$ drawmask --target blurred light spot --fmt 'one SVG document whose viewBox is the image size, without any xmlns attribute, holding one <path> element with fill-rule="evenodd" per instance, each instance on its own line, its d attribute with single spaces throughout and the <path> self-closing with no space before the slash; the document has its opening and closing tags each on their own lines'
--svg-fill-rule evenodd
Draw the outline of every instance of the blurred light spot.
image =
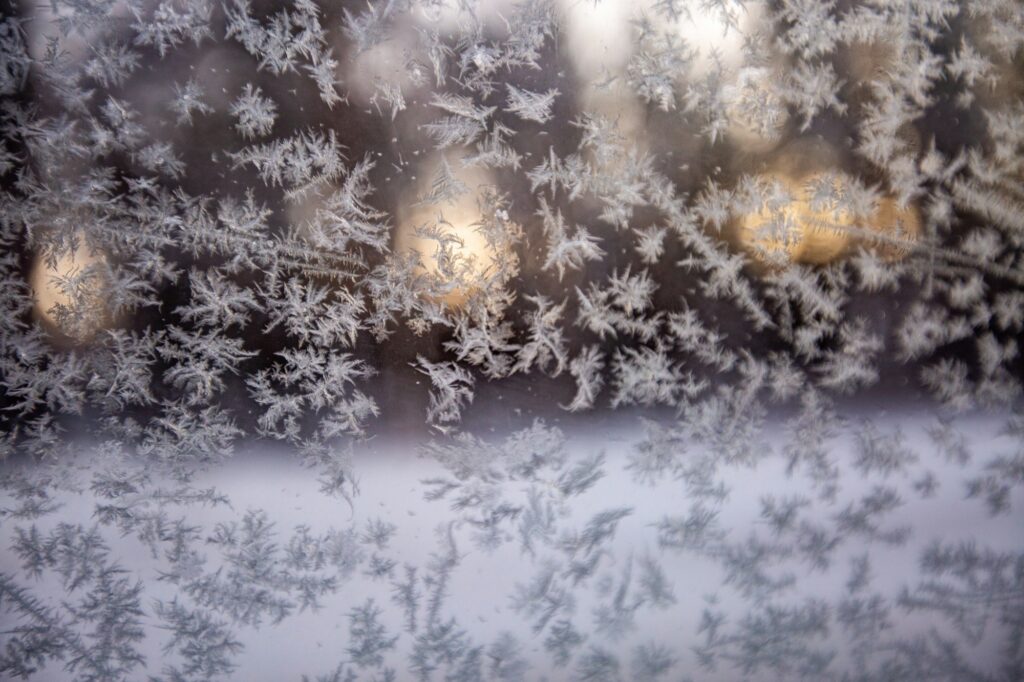
<svg viewBox="0 0 1024 682">
<path fill-rule="evenodd" d="M 834 208 L 823 207 L 814 203 L 810 187 L 817 182 L 834 183 L 837 194 L 842 194 L 843 176 L 818 173 L 799 180 L 781 174 L 759 179 L 767 186 L 773 188 L 760 208 L 743 216 L 740 221 L 740 240 L 745 247 L 766 264 L 784 266 L 792 262 L 815 265 L 827 264 L 848 255 L 856 245 L 865 245 L 887 260 L 899 260 L 909 253 L 909 243 L 916 239 L 922 229 L 919 211 L 913 205 L 902 207 L 891 197 L 882 198 L 873 214 L 865 219 L 842 207 Z"/>
<path fill-rule="evenodd" d="M 631 53 L 634 40 L 634 31 L 631 21 L 635 4 L 629 0 L 608 0 L 598 3 L 587 3 L 576 0 L 562 0 L 562 9 L 567 15 L 564 23 L 565 39 L 574 68 L 582 81 L 589 83 L 606 73 L 617 74 L 623 73 Z"/>
<path fill-rule="evenodd" d="M 722 0 L 714 3 L 706 2 L 687 4 L 688 12 L 679 18 L 675 27 L 678 34 L 692 48 L 697 51 L 693 69 L 696 74 L 702 74 L 711 69 L 716 58 L 727 71 L 738 68 L 742 62 L 745 30 L 760 16 L 760 6 L 753 3 L 744 3 L 739 0 Z"/>
<path fill-rule="evenodd" d="M 29 281 L 35 301 L 34 314 L 49 330 L 56 333 L 64 340 L 83 342 L 90 340 L 97 332 L 111 323 L 111 312 L 107 300 L 109 287 L 105 269 L 106 261 L 104 255 L 90 249 L 79 236 L 75 246 L 58 256 L 55 261 L 46 258 L 41 254 L 37 256 L 31 271 Z"/>
<path fill-rule="evenodd" d="M 811 207 L 805 184 L 782 175 L 766 179 L 769 185 L 780 190 L 773 199 L 765 202 L 761 209 L 741 217 L 741 239 L 746 247 L 753 251 L 758 257 L 769 263 L 795 262 L 813 264 L 826 264 L 842 254 L 850 240 L 844 229 L 853 225 L 852 217 L 844 211 L 832 212 L 816 211 Z"/>
<path fill-rule="evenodd" d="M 490 174 L 477 168 L 463 169 L 456 160 L 449 165 L 456 177 L 469 191 L 446 201 L 431 203 L 424 199 L 431 194 L 431 186 L 443 162 L 440 153 L 423 164 L 414 190 L 398 211 L 398 228 L 395 234 L 395 249 L 401 251 L 414 250 L 419 257 L 425 274 L 432 278 L 442 300 L 450 306 L 462 305 L 475 288 L 474 281 L 485 276 L 496 256 L 484 235 L 475 228 L 480 216 L 479 200 L 481 187 L 492 184 L 493 180 Z M 428 232 L 435 231 L 444 241 L 426 236 L 424 229 Z"/>
</svg>

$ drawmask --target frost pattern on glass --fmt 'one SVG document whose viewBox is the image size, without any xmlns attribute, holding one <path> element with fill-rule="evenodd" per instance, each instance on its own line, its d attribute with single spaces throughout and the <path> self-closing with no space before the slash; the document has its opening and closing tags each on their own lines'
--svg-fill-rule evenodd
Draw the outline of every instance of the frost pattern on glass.
<svg viewBox="0 0 1024 682">
<path fill-rule="evenodd" d="M 1024 453 L 1021 341 L 1024 315 L 1024 8 L 1015 0 L 642 0 L 377 0 L 366 2 L 211 0 L 58 1 L 0 6 L 0 404 L 1 678 L 51 680 L 651 680 L 655 679 L 1018 680 L 1024 677 L 1024 550 L 1020 543 Z"/>
</svg>

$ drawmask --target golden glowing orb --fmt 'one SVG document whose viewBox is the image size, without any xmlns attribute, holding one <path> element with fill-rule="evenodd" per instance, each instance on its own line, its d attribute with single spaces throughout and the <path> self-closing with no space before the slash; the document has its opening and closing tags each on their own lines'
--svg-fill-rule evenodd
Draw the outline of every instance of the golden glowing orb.
<svg viewBox="0 0 1024 682">
<path fill-rule="evenodd" d="M 37 255 L 28 279 L 35 300 L 34 313 L 47 329 L 64 341 L 81 342 L 87 341 L 110 322 L 111 312 L 106 295 L 109 289 L 104 256 L 87 245 L 80 236 L 75 238 L 72 245 L 54 258 Z"/>
<path fill-rule="evenodd" d="M 846 256 L 858 246 L 870 248 L 886 259 L 897 260 L 906 256 L 921 230 L 921 219 L 917 208 L 912 205 L 902 206 L 892 197 L 884 197 L 865 215 L 855 215 L 848 207 L 851 203 L 846 199 L 848 178 L 840 173 L 816 173 L 799 180 L 785 175 L 761 176 L 751 180 L 740 190 L 749 209 L 739 220 L 739 238 L 744 247 L 753 253 L 762 263 L 784 265 L 792 262 L 814 265 L 824 265 Z"/>
<path fill-rule="evenodd" d="M 421 262 L 421 273 L 429 279 L 436 299 L 449 306 L 461 306 L 478 287 L 480 282 L 493 267 L 496 256 L 494 249 L 485 236 L 478 228 L 480 217 L 480 189 L 492 178 L 478 169 L 455 169 L 446 162 L 440 162 L 418 184 L 416 198 L 399 211 L 399 227 L 395 235 L 395 249 L 399 251 L 414 251 Z M 444 163 L 444 170 L 455 174 L 465 191 L 437 198 L 437 172 L 441 168 Z"/>
<path fill-rule="evenodd" d="M 807 183 L 784 176 L 755 178 L 755 187 L 751 188 L 753 210 L 742 217 L 740 223 L 740 238 L 745 246 L 766 262 L 784 261 L 812 264 L 824 264 L 832 261 L 843 253 L 849 242 L 849 236 L 845 229 L 853 225 L 853 217 L 845 211 L 816 210 L 812 205 Z"/>
<path fill-rule="evenodd" d="M 411 248 L 419 255 L 423 272 L 433 280 L 433 289 L 439 293 L 435 296 L 449 306 L 462 306 L 477 287 L 476 280 L 484 275 L 493 255 L 484 237 L 474 228 L 473 218 L 462 213 L 442 213 L 416 229 L 400 231 L 398 236 L 403 248 Z"/>
</svg>

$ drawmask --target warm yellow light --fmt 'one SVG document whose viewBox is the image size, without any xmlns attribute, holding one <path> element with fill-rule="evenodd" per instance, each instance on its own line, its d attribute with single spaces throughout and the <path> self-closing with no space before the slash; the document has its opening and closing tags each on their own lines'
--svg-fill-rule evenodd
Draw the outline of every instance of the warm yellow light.
<svg viewBox="0 0 1024 682">
<path fill-rule="evenodd" d="M 445 235 L 443 242 L 425 235 L 424 231 L 413 229 L 400 232 L 398 241 L 402 249 L 413 249 L 419 256 L 425 273 L 433 277 L 442 301 L 449 306 L 462 306 L 476 287 L 476 280 L 483 276 L 490 263 L 493 254 L 485 239 L 474 227 L 473 218 L 461 211 L 456 214 L 442 213 L 420 227 L 436 228 Z"/>
<path fill-rule="evenodd" d="M 421 260 L 423 273 L 432 278 L 443 302 L 450 306 L 462 306 L 477 287 L 477 282 L 492 269 L 496 255 L 485 237 L 476 227 L 480 217 L 479 197 L 481 188 L 491 180 L 488 174 L 478 169 L 460 169 L 455 163 L 448 167 L 466 187 L 465 193 L 437 203 L 422 201 L 430 192 L 431 183 L 442 163 L 440 159 L 436 163 L 427 165 L 430 171 L 419 178 L 416 195 L 399 213 L 399 226 L 396 233 L 395 248 L 399 251 L 414 250 Z"/>
<path fill-rule="evenodd" d="M 767 261 L 781 260 L 811 264 L 823 264 L 833 261 L 843 253 L 849 242 L 849 235 L 844 229 L 853 226 L 853 217 L 845 212 L 827 212 L 814 210 L 807 195 L 806 182 L 801 182 L 785 176 L 775 176 L 768 181 L 780 184 L 786 195 L 786 199 L 775 206 L 768 206 L 742 217 L 740 226 L 741 238 L 745 246 Z"/>
<path fill-rule="evenodd" d="M 104 260 L 103 255 L 89 248 L 79 236 L 73 249 L 69 249 L 57 257 L 56 262 L 49 261 L 41 254 L 37 256 L 31 271 L 29 281 L 35 301 L 34 314 L 45 326 L 67 340 L 86 341 L 109 322 L 110 311 L 105 294 L 107 288 L 105 276 L 102 271 Z"/>
<path fill-rule="evenodd" d="M 908 255 L 910 245 L 921 232 L 921 217 L 914 205 L 902 206 L 892 197 L 882 197 L 871 216 L 856 216 L 845 210 L 827 210 L 814 207 L 809 187 L 824 180 L 835 183 L 837 191 L 842 192 L 843 175 L 814 174 L 800 180 L 781 175 L 760 179 L 780 190 L 778 199 L 767 203 L 760 209 L 743 216 L 739 222 L 740 241 L 763 262 L 783 264 L 792 262 L 816 265 L 827 264 L 847 255 L 858 245 L 868 246 L 885 259 L 898 260 Z"/>
</svg>

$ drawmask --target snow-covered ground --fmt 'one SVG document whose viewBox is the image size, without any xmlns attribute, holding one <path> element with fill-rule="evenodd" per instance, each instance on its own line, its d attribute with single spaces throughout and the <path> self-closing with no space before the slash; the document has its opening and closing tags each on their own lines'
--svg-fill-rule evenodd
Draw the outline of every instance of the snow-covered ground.
<svg viewBox="0 0 1024 682">
<path fill-rule="evenodd" d="M 153 605 L 175 599 L 223 624 L 242 647 L 233 653 L 231 679 L 271 681 L 327 674 L 341 664 L 358 679 L 417 679 L 418 673 L 436 666 L 432 679 L 472 679 L 477 666 L 485 679 L 613 679 L 645 679 L 670 662 L 665 679 L 796 679 L 839 679 L 842 673 L 880 671 L 904 644 L 934 632 L 959 641 L 964 661 L 987 673 L 1003 666 L 1007 626 L 998 620 L 1006 595 L 995 594 L 986 608 L 983 583 L 970 586 L 979 596 L 965 623 L 984 624 L 974 640 L 961 635 L 947 611 L 905 608 L 899 596 L 941 576 L 924 574 L 920 558 L 931 543 L 966 544 L 1020 558 L 1024 537 L 1018 511 L 1024 500 L 1015 491 L 1010 512 L 992 516 L 982 500 L 966 497 L 966 481 L 981 474 L 990 458 L 1020 446 L 1001 433 L 1007 415 L 975 415 L 955 423 L 971 458 L 961 463 L 947 456 L 929 433 L 941 423 L 922 410 L 849 422 L 827 448 L 838 467 L 834 499 L 822 499 L 823 487 L 800 465 L 788 473 L 786 424 L 770 422 L 753 440 L 752 460 L 731 464 L 710 454 L 713 446 L 696 442 L 649 447 L 660 427 L 633 418 L 560 429 L 539 425 L 517 434 L 445 449 L 439 459 L 405 438 L 379 437 L 355 448 L 352 465 L 359 487 L 351 502 L 321 492 L 316 476 L 291 453 L 267 449 L 238 452 L 228 463 L 193 480 L 194 489 L 216 488 L 230 504 L 164 505 L 168 524 L 180 519 L 196 530 L 188 543 L 203 562 L 170 559 L 175 534 L 166 529 L 147 547 L 141 513 L 123 536 L 114 525 L 98 524 L 111 555 L 133 579 L 142 580 L 143 671 L 156 676 L 167 665 L 186 665 Z M 96 525 L 96 506 L 128 499 L 103 499 L 87 489 L 60 497 L 61 508 L 32 522 L 7 518 L 2 525 L 3 571 L 51 607 L 69 599 L 55 569 L 31 578 L 19 558 L 16 539 L 33 525 L 44 535 L 62 523 Z M 219 590 L 250 589 L 245 599 L 283 604 L 287 614 L 276 624 L 271 607 L 253 620 L 197 586 L 220 570 Z M 380 658 L 357 654 L 362 639 L 350 632 L 352 610 L 370 601 L 378 609 Z M 301 609 L 299 577 L 334 577 L 313 608 Z M 237 534 L 238 543 L 223 542 L 225 528 L 247 517 L 273 524 L 267 536 Z M 856 434 L 874 433 L 893 456 L 868 463 Z M 410 612 L 399 602 L 397 586 L 413 569 L 419 605 Z M 795 500 L 789 520 L 773 525 L 765 511 L 770 498 L 778 509 Z M 568 622 L 572 626 L 561 666 L 554 633 Z M 663 472 L 638 481 L 639 464 L 659 458 Z M 879 621 L 854 619 L 874 598 Z M 863 557 L 869 569 L 862 585 L 850 585 Z M 447 638 L 429 639 L 430 628 L 451 625 Z M 159 505 L 135 499 L 133 510 L 155 510 Z M 44 679 L 71 679 L 54 665 Z M 369 531 L 375 525 L 386 530 L 376 544 Z M 431 492 L 451 484 L 445 496 L 431 500 Z"/>
</svg>

